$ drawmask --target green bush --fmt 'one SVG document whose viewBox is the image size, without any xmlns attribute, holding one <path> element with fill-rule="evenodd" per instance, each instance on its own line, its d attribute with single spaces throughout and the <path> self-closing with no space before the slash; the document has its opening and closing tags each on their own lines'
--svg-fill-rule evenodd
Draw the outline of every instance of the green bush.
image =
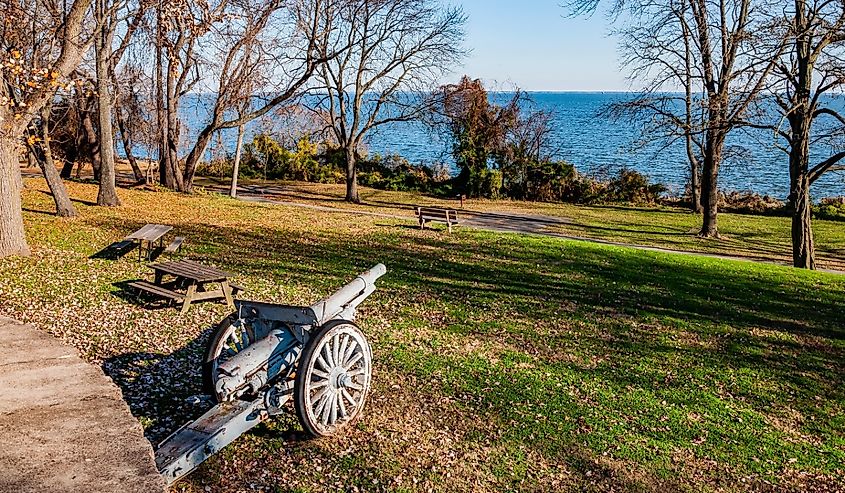
<svg viewBox="0 0 845 493">
<path fill-rule="evenodd" d="M 233 169 L 233 162 L 227 158 L 225 159 L 215 159 L 209 162 L 201 162 L 197 165 L 196 174 L 203 176 L 221 178 L 226 178 L 231 177 Z"/>
<path fill-rule="evenodd" d="M 391 154 L 383 157 L 377 154 L 371 158 L 363 159 L 359 162 L 359 184 L 376 188 L 395 191 L 410 191 L 433 192 L 443 185 L 443 180 L 436 176 L 435 170 L 425 165 L 415 165 L 400 156 Z"/>
<path fill-rule="evenodd" d="M 303 137 L 298 140 L 294 149 L 287 149 L 274 139 L 266 134 L 260 134 L 255 136 L 252 142 L 245 147 L 244 157 L 241 167 L 241 174 L 245 177 L 257 177 L 280 180 L 304 181 L 322 183 L 342 183 L 346 177 L 341 167 L 321 159 L 320 145 L 314 143 L 307 137 Z"/>
<path fill-rule="evenodd" d="M 820 200 L 819 204 L 814 206 L 813 209 L 814 216 L 820 219 L 834 220 L 841 221 L 845 221 L 845 196 L 825 198 Z"/>
<path fill-rule="evenodd" d="M 503 175 L 501 171 L 489 169 L 490 168 L 477 170 L 465 168 L 466 172 L 464 174 L 465 178 L 464 193 L 470 197 L 497 198 L 502 197 L 503 179 Z"/>
<path fill-rule="evenodd" d="M 607 187 L 607 197 L 604 199 L 608 202 L 643 203 L 649 204 L 657 202 L 661 194 L 667 190 L 663 184 L 651 184 L 647 176 L 633 170 L 624 168 L 619 171 L 619 174 L 608 182 Z"/>
<path fill-rule="evenodd" d="M 539 201 L 587 204 L 616 203 L 656 203 L 666 188 L 660 184 L 652 184 L 646 176 L 630 169 L 621 169 L 617 175 L 605 180 L 579 174 L 573 164 L 563 161 L 531 162 L 525 159 L 500 165 L 499 169 L 463 167 L 459 176 L 453 178 L 429 166 L 413 164 L 400 156 L 392 154 L 384 156 L 376 154 L 372 156 L 358 156 L 358 183 L 362 186 L 394 191 L 416 191 L 451 197 L 458 190 L 470 197 L 497 198 L 504 197 Z M 241 177 L 328 183 L 345 183 L 345 154 L 343 150 L 329 145 L 314 143 L 307 137 L 300 138 L 293 149 L 288 149 L 269 135 L 259 133 L 245 147 L 240 170 Z M 232 161 L 228 158 L 199 165 L 198 173 L 205 176 L 228 177 L 232 171 Z M 829 215 L 837 212 L 829 206 L 821 212 Z"/>
<path fill-rule="evenodd" d="M 345 183 L 345 154 L 342 149 L 324 144 L 313 143 L 308 137 L 300 138 L 293 149 L 289 149 L 269 135 L 258 134 L 245 146 L 239 173 L 243 178 L 264 178 L 274 180 L 303 181 L 321 183 Z M 442 174 L 427 166 L 412 164 L 398 155 L 376 156 L 358 156 L 358 183 L 363 186 L 396 191 L 417 191 L 435 193 L 451 193 L 451 187 L 448 175 L 444 178 Z M 198 175 L 221 177 L 231 176 L 233 165 L 231 157 L 209 163 L 201 163 L 198 167 Z"/>
</svg>

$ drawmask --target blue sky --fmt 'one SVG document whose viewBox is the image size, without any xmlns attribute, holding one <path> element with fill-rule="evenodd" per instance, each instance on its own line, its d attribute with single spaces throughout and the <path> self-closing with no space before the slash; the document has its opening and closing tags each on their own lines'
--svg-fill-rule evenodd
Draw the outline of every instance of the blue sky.
<svg viewBox="0 0 845 493">
<path fill-rule="evenodd" d="M 565 8 L 561 7 L 563 0 L 458 0 L 468 17 L 466 44 L 472 51 L 462 67 L 456 69 L 453 78 L 464 74 L 483 79 L 489 87 L 501 86 L 506 89 L 515 85 L 524 90 L 543 91 L 622 91 L 628 89 L 628 84 L 619 68 L 616 40 L 608 35 L 610 26 L 606 18 L 599 13 L 590 17 L 569 17 Z"/>
</svg>

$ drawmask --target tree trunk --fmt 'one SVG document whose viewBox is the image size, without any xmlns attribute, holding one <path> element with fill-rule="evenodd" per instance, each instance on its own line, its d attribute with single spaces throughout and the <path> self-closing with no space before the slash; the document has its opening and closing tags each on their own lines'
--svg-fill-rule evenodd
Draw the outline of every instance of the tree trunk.
<svg viewBox="0 0 845 493">
<path fill-rule="evenodd" d="M 106 19 L 104 0 L 97 0 L 96 8 L 98 20 L 104 24 L 95 41 L 96 74 L 98 97 L 98 115 L 100 167 L 100 180 L 97 201 L 97 205 L 112 207 L 121 205 L 117 195 L 115 187 L 116 183 L 114 151 L 114 134 L 112 122 L 112 101 L 110 87 L 109 61 L 111 54 L 113 31 L 110 20 Z"/>
<path fill-rule="evenodd" d="M 697 159 L 694 154 L 690 153 L 689 155 L 690 171 L 690 209 L 697 214 L 701 214 L 701 167 Z"/>
<path fill-rule="evenodd" d="M 19 165 L 19 161 L 16 143 L 17 139 L 7 134 L 0 134 L 0 258 L 15 255 L 25 256 L 30 254 L 25 235 L 22 212 L 21 191 L 22 186 Z"/>
<path fill-rule="evenodd" d="M 212 138 L 217 122 L 212 122 L 203 129 L 199 134 L 196 142 L 194 146 L 186 157 L 184 164 L 184 170 L 182 178 L 182 186 L 181 191 L 188 193 L 192 193 L 192 187 L 197 165 L 205 153 Z"/>
<path fill-rule="evenodd" d="M 346 145 L 346 195 L 345 199 L 347 202 L 360 203 L 360 199 L 357 186 L 357 166 L 354 145 Z"/>
<path fill-rule="evenodd" d="M 701 195 L 701 178 L 698 160 L 696 159 L 690 159 L 690 184 L 691 210 L 697 214 L 702 212 Z"/>
<path fill-rule="evenodd" d="M 794 48 L 797 72 L 792 80 L 794 84 L 794 109 L 787 117 L 790 124 L 790 151 L 789 155 L 790 193 L 788 201 L 792 213 L 791 230 L 793 257 L 793 265 L 798 268 L 815 269 L 814 244 L 811 221 L 812 217 L 812 206 L 809 171 L 811 128 L 815 117 L 816 106 L 812 102 L 812 80 L 814 73 L 813 36 L 810 29 L 812 15 L 807 16 L 807 3 L 802 0 L 796 0 L 795 5 L 795 31 L 800 34 L 796 37 Z"/>
<path fill-rule="evenodd" d="M 725 136 L 719 131 L 711 129 L 708 133 L 703 162 L 703 167 L 701 179 L 701 201 L 703 217 L 701 230 L 698 236 L 709 238 L 719 238 L 718 225 L 718 176 Z"/>
<path fill-rule="evenodd" d="M 90 112 L 86 110 L 83 114 L 82 122 L 85 133 L 86 140 L 85 141 L 87 148 L 91 149 L 91 162 L 93 170 L 93 175 L 95 180 L 100 180 L 101 163 L 98 140 L 97 133 L 92 123 Z M 80 161 L 77 171 L 77 178 L 80 178 L 80 171 L 84 161 Z"/>
<path fill-rule="evenodd" d="M 75 163 L 70 160 L 64 162 L 62 169 L 60 173 L 60 177 L 64 179 L 70 179 L 72 176 L 72 174 Z"/>
<path fill-rule="evenodd" d="M 158 142 L 159 176 L 159 183 L 164 186 L 170 189 L 175 189 L 175 178 L 172 173 L 172 167 L 169 162 L 170 155 L 167 148 L 168 130 L 168 120 L 165 113 L 166 101 L 164 82 L 165 78 L 164 74 L 163 51 L 162 47 L 164 34 L 162 26 L 163 22 L 162 16 L 163 8 L 160 1 L 157 10 L 158 15 L 156 24 L 157 28 L 155 52 L 156 50 L 155 75 L 156 105 L 157 132 Z"/>
<path fill-rule="evenodd" d="M 77 213 L 54 162 L 50 145 L 49 124 L 52 105 L 48 103 L 41 111 L 41 120 L 40 124 L 41 134 L 41 144 L 40 148 L 43 159 L 37 160 L 54 200 L 57 215 L 60 217 L 76 217 Z"/>
<path fill-rule="evenodd" d="M 122 145 L 128 161 L 132 169 L 134 177 L 137 183 L 146 183 L 146 176 L 138 163 L 132 149 L 132 143 L 126 125 L 125 117 L 120 108 L 115 108 L 115 113 L 118 125 L 118 131 L 120 135 Z"/>
<path fill-rule="evenodd" d="M 809 269 L 815 269 L 814 252 L 814 245 L 811 222 L 812 210 L 812 202 L 810 192 L 809 165 L 810 128 L 812 117 L 809 102 L 809 90 L 798 96 L 804 101 L 790 117 L 791 134 L 789 160 L 790 184 L 790 193 L 788 201 L 792 215 L 791 228 L 793 259 L 793 267 Z"/>
<path fill-rule="evenodd" d="M 179 136 L 180 131 L 178 114 L 179 100 L 179 95 L 177 92 L 177 74 L 175 65 L 175 61 L 168 59 L 165 81 L 165 118 L 166 122 L 165 143 L 165 152 L 167 156 L 166 162 L 168 167 L 167 173 L 172 179 L 172 185 L 167 187 L 177 191 L 189 193 L 191 190 L 185 187 L 183 176 L 179 166 L 180 162 L 178 154 Z"/>
<path fill-rule="evenodd" d="M 812 206 L 809 181 L 807 174 L 803 174 L 799 179 L 794 195 L 794 210 L 792 218 L 793 265 L 798 268 L 815 269 L 814 246 L 813 236 L 811 222 Z"/>
<path fill-rule="evenodd" d="M 233 199 L 237 197 L 237 191 L 239 168 L 241 159 L 244 134 L 244 125 L 238 125 L 238 132 L 236 144 L 236 149 L 234 161 L 231 185 L 230 190 L 230 195 Z"/>
</svg>

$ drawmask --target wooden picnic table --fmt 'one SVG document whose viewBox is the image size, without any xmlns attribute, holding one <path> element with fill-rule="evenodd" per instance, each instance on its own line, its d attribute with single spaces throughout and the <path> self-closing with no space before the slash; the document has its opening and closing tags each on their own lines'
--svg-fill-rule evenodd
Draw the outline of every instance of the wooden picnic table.
<svg viewBox="0 0 845 493">
<path fill-rule="evenodd" d="M 163 248 L 163 236 L 173 229 L 173 226 L 158 224 L 147 224 L 124 239 L 139 243 L 139 262 L 142 258 L 145 244 L 146 244 L 146 257 L 149 261 L 150 259 L 154 243 L 159 242 L 159 247 Z"/>
<path fill-rule="evenodd" d="M 243 289 L 229 283 L 230 274 L 215 267 L 207 266 L 191 260 L 179 260 L 149 265 L 155 272 L 154 284 L 144 281 L 137 281 L 129 284 L 135 288 L 165 298 L 177 301 L 182 301 L 182 313 L 186 312 L 192 302 L 205 300 L 224 299 L 230 308 L 234 308 L 233 297 L 233 291 Z M 165 281 L 166 277 L 171 279 Z"/>
</svg>

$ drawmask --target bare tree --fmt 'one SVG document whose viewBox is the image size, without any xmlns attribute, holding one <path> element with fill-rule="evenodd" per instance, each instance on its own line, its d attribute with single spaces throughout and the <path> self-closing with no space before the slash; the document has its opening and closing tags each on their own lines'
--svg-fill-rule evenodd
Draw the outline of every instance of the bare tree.
<svg viewBox="0 0 845 493">
<path fill-rule="evenodd" d="M 217 0 L 211 3 L 204 0 L 175 10 L 169 3 L 159 6 L 156 44 L 162 56 L 157 55 L 156 80 L 160 111 L 158 117 L 161 142 L 159 156 L 162 183 L 175 190 L 191 192 L 197 165 L 203 157 L 214 134 L 220 130 L 240 127 L 266 114 L 274 108 L 298 96 L 318 66 L 336 53 L 324 46 L 331 26 L 334 6 L 342 0 Z M 182 97 L 195 88 L 206 88 L 211 104 L 210 114 L 184 158 L 180 158 L 178 147 L 181 127 L 178 111 Z"/>
<path fill-rule="evenodd" d="M 153 94 L 144 92 L 144 87 L 149 87 L 149 82 L 153 79 L 147 76 L 140 65 L 133 63 L 129 63 L 122 67 L 121 71 L 115 76 L 115 102 L 113 111 L 122 147 L 137 183 L 146 183 L 147 177 L 145 173 L 141 168 L 135 153 L 135 146 L 141 143 L 149 144 L 151 140 L 151 125 L 146 97 Z"/>
<path fill-rule="evenodd" d="M 647 119 L 654 118 L 659 129 L 671 129 L 664 135 L 670 139 L 684 138 L 691 166 L 698 166 L 700 150 L 702 225 L 699 235 L 703 237 L 718 237 L 718 179 L 728 133 L 745 125 L 749 107 L 760 95 L 780 55 L 784 52 L 786 44 L 781 36 L 774 35 L 770 16 L 772 5 L 764 1 L 752 0 L 634 0 L 630 2 L 619 0 L 614 7 L 616 13 L 627 12 L 625 18 L 630 20 L 621 31 L 626 66 L 630 69 L 632 80 L 641 84 L 641 96 L 631 103 L 629 109 Z M 576 12 L 591 12 L 598 7 L 599 0 L 577 0 L 572 5 Z M 684 96 L 671 96 L 664 92 L 684 88 Z M 696 178 L 698 172 L 692 171 L 692 180 Z"/>
<path fill-rule="evenodd" d="M 70 198 L 54 161 L 51 144 L 50 122 L 52 113 L 52 102 L 48 102 L 41 110 L 37 126 L 38 132 L 34 131 L 28 140 L 32 142 L 30 146 L 31 152 L 38 156 L 38 164 L 53 197 L 57 215 L 61 217 L 75 217 L 77 212 Z"/>
<path fill-rule="evenodd" d="M 327 117 L 327 128 L 344 152 L 346 164 L 346 201 L 360 202 L 357 186 L 357 155 L 364 140 L 373 130 L 388 123 L 418 119 L 425 113 L 429 99 L 425 97 L 439 78 L 463 56 L 463 28 L 466 19 L 462 9 L 443 5 L 435 0 L 348 0 L 340 7 L 328 47 L 338 52 L 345 46 L 353 47 L 323 65 L 318 72 L 318 82 L 314 90 L 314 109 Z"/>
<path fill-rule="evenodd" d="M 201 80 L 200 68 L 201 56 L 200 45 L 216 24 L 226 22 L 226 10 L 229 5 L 229 0 L 170 0 L 158 2 L 156 43 L 159 54 L 156 61 L 158 95 L 160 136 L 161 140 L 159 156 L 163 185 L 175 190 L 187 191 L 180 168 L 179 147 L 181 124 L 179 117 L 179 108 L 183 97 L 189 93 Z"/>
<path fill-rule="evenodd" d="M 100 163 L 99 184 L 97 204 L 101 206 L 119 206 L 120 202 L 115 189 L 116 182 L 114 148 L 114 133 L 112 123 L 113 103 L 111 91 L 112 73 L 111 60 L 113 53 L 113 44 L 117 21 L 115 5 L 107 5 L 107 0 L 95 0 L 95 16 L 98 23 L 102 26 L 94 44 L 98 107 L 97 111 L 98 121 L 98 136 Z"/>
<path fill-rule="evenodd" d="M 54 200 L 57 215 L 61 217 L 72 217 L 76 215 L 76 211 L 70 199 L 66 188 L 55 166 L 51 147 L 50 128 L 52 101 L 48 101 L 31 123 L 26 141 L 27 154 L 31 164 L 35 164 L 40 168 Z M 56 40 L 50 37 L 39 37 L 37 30 L 38 16 L 33 16 L 29 19 L 31 23 L 30 48 L 33 60 L 37 60 L 51 52 L 55 47 Z M 37 0 L 31 0 L 30 7 L 33 11 L 38 8 Z"/>
<path fill-rule="evenodd" d="M 19 168 L 20 146 L 30 123 L 53 97 L 64 79 L 78 66 L 91 43 L 91 0 L 72 0 L 65 10 L 62 3 L 51 4 L 51 8 L 42 8 L 31 10 L 16 2 L 0 2 L 0 13 L 5 21 L 0 28 L 4 60 L 0 66 L 0 76 L 3 86 L 3 93 L 0 97 L 0 257 L 12 255 L 27 255 L 29 251 L 24 232 L 21 204 L 21 178 Z M 33 49 L 31 30 L 34 24 L 38 37 L 50 37 L 55 40 L 54 48 L 48 52 Z M 31 21 L 34 16 L 38 16 L 35 22 Z"/>
<path fill-rule="evenodd" d="M 775 131 L 775 137 L 786 142 L 786 146 L 778 146 L 789 155 L 790 205 L 792 211 L 791 232 L 794 267 L 815 269 L 814 246 L 811 220 L 812 212 L 811 185 L 823 174 L 841 167 L 840 163 L 845 157 L 845 151 L 834 152 L 813 166 L 809 165 L 811 148 L 819 148 L 832 138 L 841 140 L 845 126 L 845 119 L 831 104 L 834 94 L 842 92 L 845 83 L 845 4 L 840 1 L 794 0 L 786 11 L 788 51 L 779 61 L 771 83 L 770 97 L 766 101 L 779 110 L 778 122 L 770 127 Z"/>
<path fill-rule="evenodd" d="M 213 31 L 211 37 L 219 47 L 218 56 L 220 63 L 214 67 L 216 81 L 215 98 L 209 121 L 202 129 L 184 161 L 183 190 L 190 193 L 197 164 L 205 152 L 213 134 L 223 129 L 238 128 L 242 139 L 242 129 L 245 125 L 298 96 L 319 66 L 349 47 L 345 45 L 331 49 L 325 46 L 333 24 L 337 0 L 297 0 L 293 2 L 282 0 L 261 1 L 249 0 L 233 0 L 227 12 L 227 22 L 224 28 Z M 235 116 L 229 115 L 233 110 L 237 110 Z"/>
</svg>

